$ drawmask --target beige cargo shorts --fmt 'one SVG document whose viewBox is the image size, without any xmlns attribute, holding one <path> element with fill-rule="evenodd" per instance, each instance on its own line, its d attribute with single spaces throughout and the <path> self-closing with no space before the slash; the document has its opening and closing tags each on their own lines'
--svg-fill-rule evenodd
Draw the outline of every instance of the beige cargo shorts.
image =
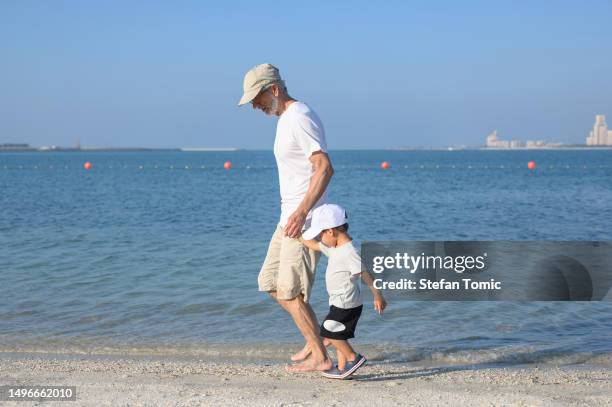
<svg viewBox="0 0 612 407">
<path fill-rule="evenodd" d="M 305 303 L 308 302 L 315 277 L 316 266 L 319 259 L 320 253 L 310 249 L 303 245 L 299 240 L 283 236 L 283 229 L 279 223 L 270 241 L 266 257 L 258 277 L 259 291 L 276 291 L 277 300 L 290 300 L 303 293 Z"/>
</svg>

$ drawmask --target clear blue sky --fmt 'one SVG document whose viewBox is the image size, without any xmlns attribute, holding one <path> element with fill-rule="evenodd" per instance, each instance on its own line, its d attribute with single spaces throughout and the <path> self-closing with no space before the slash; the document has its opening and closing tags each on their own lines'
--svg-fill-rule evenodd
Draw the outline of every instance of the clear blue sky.
<svg viewBox="0 0 612 407">
<path fill-rule="evenodd" d="M 244 72 L 257 63 L 270 62 L 279 67 L 292 96 L 309 103 L 323 118 L 330 148 L 381 148 L 399 146 L 479 145 L 490 131 L 498 128 L 500 137 L 582 143 L 597 114 L 606 114 L 612 126 L 612 1 L 541 1 L 289 2 L 119 1 L 87 2 L 5 0 L 0 2 L 0 142 L 25 142 L 35 146 L 54 144 L 70 147 L 79 136 L 83 146 L 142 146 L 149 147 L 220 146 L 271 149 L 276 121 L 248 107 L 237 108 Z"/>
</svg>

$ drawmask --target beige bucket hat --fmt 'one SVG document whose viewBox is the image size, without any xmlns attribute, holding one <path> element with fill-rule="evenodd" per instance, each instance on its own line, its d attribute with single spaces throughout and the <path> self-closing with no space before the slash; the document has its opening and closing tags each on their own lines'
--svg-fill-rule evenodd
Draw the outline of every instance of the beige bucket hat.
<svg viewBox="0 0 612 407">
<path fill-rule="evenodd" d="M 256 66 L 251 69 L 245 74 L 243 84 L 243 95 L 238 104 L 240 106 L 250 102 L 267 86 L 274 83 L 279 83 L 284 86 L 284 82 L 281 77 L 277 68 L 267 62 Z"/>
</svg>

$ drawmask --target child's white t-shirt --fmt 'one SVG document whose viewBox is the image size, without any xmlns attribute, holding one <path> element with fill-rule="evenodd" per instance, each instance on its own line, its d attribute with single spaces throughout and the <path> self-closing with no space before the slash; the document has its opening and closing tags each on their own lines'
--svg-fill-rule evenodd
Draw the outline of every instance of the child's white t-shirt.
<svg viewBox="0 0 612 407">
<path fill-rule="evenodd" d="M 320 251 L 328 257 L 328 263 L 326 273 L 326 286 L 329 297 L 329 304 L 344 309 L 354 308 L 362 305 L 361 290 L 361 258 L 351 241 L 335 248 L 327 247 L 321 242 L 319 243 Z"/>
</svg>

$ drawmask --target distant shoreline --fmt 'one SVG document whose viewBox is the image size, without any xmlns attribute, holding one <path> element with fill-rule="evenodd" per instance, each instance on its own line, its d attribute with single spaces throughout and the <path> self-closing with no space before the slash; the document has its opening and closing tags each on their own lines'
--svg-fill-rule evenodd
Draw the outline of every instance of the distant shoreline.
<svg viewBox="0 0 612 407">
<path fill-rule="evenodd" d="M 31 148 L 13 149 L 9 148 L 5 149 L 0 148 L 0 152 L 39 152 L 43 153 L 56 152 L 158 152 L 162 151 L 185 152 L 230 152 L 241 151 L 244 149 L 236 148 L 151 148 L 135 147 L 131 148 L 83 148 L 79 149 L 71 148 L 63 148 L 47 149 Z"/>
<path fill-rule="evenodd" d="M 538 151 L 561 150 L 612 150 L 612 146 L 578 146 L 552 147 L 525 147 L 507 148 L 485 147 L 435 147 L 429 148 L 425 147 L 421 148 L 388 148 L 384 150 L 393 151 Z"/>
<path fill-rule="evenodd" d="M 4 149 L 0 148 L 0 153 L 15 153 L 38 152 L 42 153 L 61 152 L 162 152 L 229 152 L 252 151 L 271 151 L 271 149 L 222 148 L 159 148 L 129 147 L 127 148 L 86 148 L 82 149 L 68 148 L 44 149 L 33 148 L 13 149 Z M 568 146 L 564 147 L 551 147 L 529 148 L 525 147 L 513 148 L 470 147 L 401 147 L 379 148 L 347 149 L 330 149 L 330 151 L 447 151 L 451 152 L 462 151 L 564 151 L 587 150 L 612 150 L 612 146 Z"/>
</svg>

